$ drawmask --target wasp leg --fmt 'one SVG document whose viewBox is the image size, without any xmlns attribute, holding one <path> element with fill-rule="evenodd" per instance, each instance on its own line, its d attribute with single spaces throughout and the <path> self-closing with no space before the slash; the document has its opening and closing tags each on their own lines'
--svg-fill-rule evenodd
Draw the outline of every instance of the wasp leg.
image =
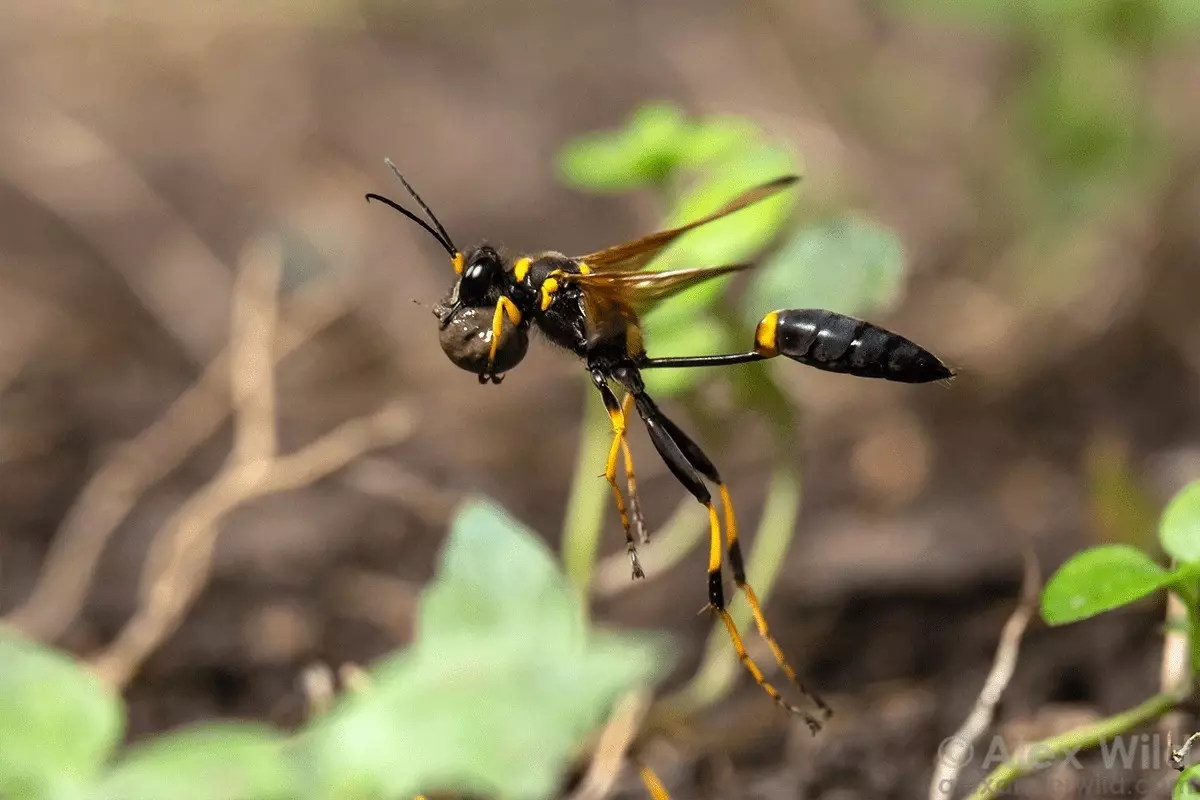
<svg viewBox="0 0 1200 800">
<path fill-rule="evenodd" d="M 758 633 L 768 645 L 778 664 L 790 681 L 805 695 L 811 698 L 826 719 L 832 714 L 832 710 L 820 695 L 806 687 L 786 658 L 779 644 L 770 632 L 764 613 L 753 589 L 747 581 L 733 505 L 727 486 L 710 460 L 695 442 L 665 415 L 661 415 L 661 422 L 668 434 L 679 446 L 685 457 L 706 478 L 718 486 L 723 506 L 728 556 L 735 583 L 743 593 L 750 608 Z"/>
<path fill-rule="evenodd" d="M 638 496 L 632 456 L 627 437 L 622 437 L 621 443 L 623 454 L 629 502 L 629 511 L 633 528 L 637 534 L 639 544 L 648 544 L 650 540 L 649 532 L 645 525 Z M 622 413 L 626 421 L 632 410 L 634 396 L 627 392 L 622 403 Z"/>
<path fill-rule="evenodd" d="M 765 676 L 747 652 L 736 625 L 726 609 L 721 577 L 722 553 L 721 524 L 709 491 L 687 451 L 715 476 L 716 472 L 707 458 L 657 407 L 653 401 L 644 391 L 631 389 L 635 395 L 636 407 L 645 424 L 655 447 L 674 475 L 697 500 L 708 509 L 710 524 L 710 557 L 708 569 L 708 589 L 709 605 L 724 623 L 739 659 L 759 686 L 765 690 L 777 704 L 802 718 L 813 732 L 820 730 L 821 724 L 816 718 L 785 700 Z M 740 581 L 739 585 L 745 585 L 739 548 L 736 562 L 731 558 Z M 731 507 L 726 505 L 726 521 L 732 520 Z M 756 622 L 763 618 L 755 603 L 751 606 L 756 609 Z M 788 665 L 785 670 L 791 678 L 796 674 Z M 781 654 L 776 644 L 773 648 L 784 665 Z M 736 538 L 731 541 L 731 554 L 737 544 Z M 720 483 L 718 475 L 713 481 Z"/>
<path fill-rule="evenodd" d="M 491 331 L 491 340 L 488 360 L 487 371 L 479 376 L 480 383 L 492 382 L 499 385 L 504 377 L 496 375 L 493 367 L 503 329 L 503 322 L 506 315 L 513 326 L 519 325 L 522 319 L 520 311 L 512 300 L 506 296 L 501 296 L 496 304 Z"/>
<path fill-rule="evenodd" d="M 670 800 L 670 796 L 665 787 L 654 771 L 648 766 L 636 761 L 634 762 L 638 769 L 640 778 L 652 800 Z"/>
<path fill-rule="evenodd" d="M 592 369 L 591 374 L 593 382 L 599 391 L 609 416 L 614 436 L 606 461 L 604 476 L 610 485 L 625 534 L 628 554 L 631 562 L 632 575 L 634 579 L 646 577 L 637 553 L 630 517 L 625 501 L 616 480 L 618 460 L 624 448 L 626 474 L 638 524 L 642 525 L 640 509 L 636 503 L 636 484 L 633 474 L 632 457 L 626 441 L 626 404 L 619 403 L 608 384 L 606 375 L 602 370 Z"/>
</svg>

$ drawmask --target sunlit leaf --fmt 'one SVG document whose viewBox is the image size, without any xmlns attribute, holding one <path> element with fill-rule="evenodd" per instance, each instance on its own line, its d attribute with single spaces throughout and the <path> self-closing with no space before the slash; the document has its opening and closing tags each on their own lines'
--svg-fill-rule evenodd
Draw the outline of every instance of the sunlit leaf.
<svg viewBox="0 0 1200 800">
<path fill-rule="evenodd" d="M 318 786 L 331 797 L 405 797 L 438 790 L 519 800 L 552 797 L 584 738 L 601 724 L 621 694 L 651 681 L 668 667 L 664 644 L 656 639 L 600 633 L 585 628 L 581 601 L 555 567 L 549 551 L 533 534 L 492 503 L 476 500 L 467 504 L 454 523 L 437 578 L 422 599 L 415 648 L 390 658 L 371 671 L 370 688 L 360 696 L 350 697 L 311 730 L 311 756 Z"/>
<path fill-rule="evenodd" d="M 730 346 L 725 328 L 709 316 L 705 315 L 678 324 L 658 322 L 644 326 L 651 357 L 706 355 L 729 352 Z M 679 369 L 651 369 L 642 371 L 642 377 L 651 395 L 666 397 L 680 394 L 693 388 L 711 376 L 716 368 L 692 367 Z"/>
<path fill-rule="evenodd" d="M 87 795 L 88 800 L 280 800 L 300 796 L 297 767 L 287 750 L 288 741 L 282 734 L 267 726 L 248 723 L 216 723 L 160 736 L 133 750 Z"/>
<path fill-rule="evenodd" d="M 122 701 L 92 673 L 64 654 L 0 629 L 0 797 L 42 796 L 95 775 L 106 761 L 122 733 L 124 721 Z"/>
<path fill-rule="evenodd" d="M 1185 487 L 1174 496 L 1165 509 L 1160 523 L 1159 536 L 1164 549 L 1174 558 L 1181 562 L 1190 563 L 1200 562 L 1200 481 L 1195 481 Z"/>
<path fill-rule="evenodd" d="M 690 130 L 681 110 L 671 104 L 649 104 L 638 109 L 622 129 L 584 135 L 569 142 L 559 151 L 558 162 L 560 176 L 570 185 L 594 191 L 617 191 L 659 184 L 676 168 L 683 154 L 680 148 Z"/>
<path fill-rule="evenodd" d="M 1172 800 L 1200 800 L 1200 765 L 1194 765 L 1179 774 L 1173 787 Z"/>
<path fill-rule="evenodd" d="M 846 215 L 800 228 L 770 260 L 755 272 L 743 300 L 743 318 L 747 325 L 756 325 L 765 313 L 782 308 L 821 308 L 858 316 L 887 309 L 899 300 L 902 292 L 905 262 L 902 245 L 890 229 L 854 215 Z"/>
<path fill-rule="evenodd" d="M 705 225 L 683 236 L 646 268 L 654 270 L 721 265 L 742 262 L 753 258 L 778 235 L 792 214 L 800 189 L 793 187 L 717 221 Z M 684 224 L 715 211 L 748 189 L 782 176 L 803 174 L 798 158 L 788 147 L 772 144 L 761 144 L 712 168 L 700 182 L 680 199 L 660 227 L 669 228 Z M 689 293 L 708 289 L 714 282 L 709 282 L 692 289 Z"/>
<path fill-rule="evenodd" d="M 1062 565 L 1043 589 L 1041 607 L 1042 617 L 1048 624 L 1058 625 L 1082 620 L 1138 600 L 1168 585 L 1175 577 L 1153 561 L 1144 552 L 1125 545 L 1106 545 L 1081 552 Z"/>
<path fill-rule="evenodd" d="M 698 122 L 683 138 L 680 144 L 678 159 L 680 167 L 696 168 L 749 151 L 758 146 L 760 131 L 747 120 L 739 117 L 709 117 Z"/>
</svg>

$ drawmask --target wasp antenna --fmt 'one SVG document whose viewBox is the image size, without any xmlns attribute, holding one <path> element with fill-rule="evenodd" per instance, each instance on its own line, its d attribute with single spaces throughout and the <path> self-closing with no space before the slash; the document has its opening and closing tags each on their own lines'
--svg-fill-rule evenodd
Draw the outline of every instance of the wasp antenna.
<svg viewBox="0 0 1200 800">
<path fill-rule="evenodd" d="M 405 216 L 420 226 L 432 236 L 448 253 L 453 258 L 458 252 L 449 241 L 445 239 L 426 222 L 402 206 L 386 197 L 373 193 L 366 193 L 366 201 L 377 200 L 387 205 Z"/>
<path fill-rule="evenodd" d="M 384 158 L 385 162 L 400 181 L 413 198 L 425 212 L 432 221 L 441 235 L 442 239 L 451 251 L 451 255 L 458 252 L 453 243 L 451 238 L 436 216 L 415 190 L 404 177 L 393 162 L 388 158 Z"/>
</svg>

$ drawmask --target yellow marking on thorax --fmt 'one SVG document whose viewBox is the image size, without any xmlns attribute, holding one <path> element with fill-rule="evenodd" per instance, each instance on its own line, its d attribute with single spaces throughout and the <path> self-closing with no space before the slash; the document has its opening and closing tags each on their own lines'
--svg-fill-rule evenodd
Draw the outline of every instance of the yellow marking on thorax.
<svg viewBox="0 0 1200 800">
<path fill-rule="evenodd" d="M 771 312 L 764 317 L 758 325 L 755 334 L 755 350 L 762 355 L 770 357 L 778 354 L 777 341 L 778 312 Z"/>
<path fill-rule="evenodd" d="M 452 257 L 452 264 L 457 275 L 462 275 L 464 268 L 464 257 L 462 253 L 458 252 Z"/>
<path fill-rule="evenodd" d="M 541 311 L 547 310 L 551 303 L 554 295 L 559 290 L 559 283 L 557 279 L 553 277 L 548 277 L 541 285 L 540 289 L 541 295 Z"/>
<path fill-rule="evenodd" d="M 592 270 L 585 262 L 579 261 L 578 266 L 581 275 L 587 275 L 592 273 Z"/>
<path fill-rule="evenodd" d="M 514 277 L 517 282 L 523 282 L 525 279 L 531 267 L 531 258 L 525 257 L 516 261 L 514 265 Z"/>
</svg>

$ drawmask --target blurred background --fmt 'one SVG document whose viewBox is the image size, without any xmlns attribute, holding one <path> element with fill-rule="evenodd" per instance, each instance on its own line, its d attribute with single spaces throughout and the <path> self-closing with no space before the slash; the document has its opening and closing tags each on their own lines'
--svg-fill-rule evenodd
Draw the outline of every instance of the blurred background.
<svg viewBox="0 0 1200 800">
<path fill-rule="evenodd" d="M 574 359 L 540 342 L 501 386 L 484 386 L 443 357 L 430 310 L 454 278 L 444 254 L 421 230 L 362 197 L 368 190 L 402 198 L 383 157 L 399 164 L 462 247 L 485 238 L 509 249 L 587 253 L 656 229 L 668 210 L 652 191 L 588 192 L 564 178 L 561 153 L 576 137 L 621 127 L 646 103 L 670 103 L 689 115 L 734 115 L 803 155 L 800 215 L 849 208 L 893 232 L 904 253 L 902 292 L 871 318 L 925 345 L 961 371 L 951 386 L 896 386 L 781 364 L 773 374 L 799 416 L 791 464 L 802 476 L 803 498 L 767 609 L 783 648 L 838 710 L 826 733 L 813 740 L 744 680 L 694 722 L 691 738 L 660 766 L 673 795 L 769 797 L 909 797 L 925 793 L 938 745 L 971 709 L 1021 585 L 1020 542 L 1032 541 L 1047 573 L 1081 547 L 1116 540 L 1153 548 L 1156 518 L 1169 495 L 1200 474 L 1200 122 L 1199 10 L 1187 0 L 815 2 L 403 2 L 101 3 L 9 1 L 0 12 L 0 473 L 0 615 L 82 657 L 105 653 L 134 613 L 157 535 L 197 509 L 219 533 L 210 568 L 203 548 L 175 552 L 198 573 L 196 592 L 126 684 L 132 740 L 198 719 L 230 715 L 293 724 L 304 712 L 298 677 L 310 663 L 365 663 L 411 639 L 413 607 L 459 500 L 486 493 L 558 546 L 586 411 L 596 404 Z M 279 452 L 290 453 L 364 416 L 370 431 L 288 491 L 258 497 L 204 498 L 235 440 L 224 377 L 239 264 L 253 262 L 264 234 L 276 237 L 285 254 L 276 357 Z M 1020 739 L 1137 703 L 1158 689 L 1163 608 L 1152 602 L 1056 631 L 1033 622 L 997 724 Z M 772 472 L 772 429 L 714 381 L 665 406 L 718 457 L 752 545 Z M 645 581 L 596 593 L 595 616 L 607 623 L 672 631 L 681 651 L 676 683 L 699 664 L 711 620 L 703 615 L 705 551 L 699 546 Z M 632 439 L 647 524 L 658 529 L 685 496 L 634 425 Z M 607 506 L 601 553 L 625 559 L 620 527 Z"/>
</svg>

